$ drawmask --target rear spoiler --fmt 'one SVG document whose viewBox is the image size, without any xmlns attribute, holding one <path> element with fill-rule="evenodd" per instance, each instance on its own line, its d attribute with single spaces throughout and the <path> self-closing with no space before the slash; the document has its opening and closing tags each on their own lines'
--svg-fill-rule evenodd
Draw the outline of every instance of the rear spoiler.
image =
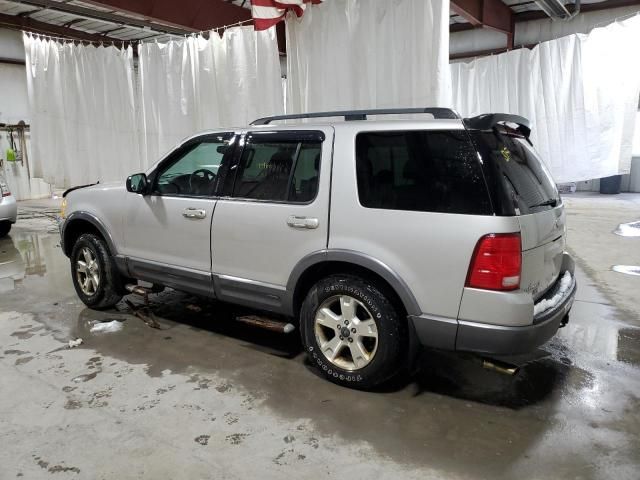
<svg viewBox="0 0 640 480">
<path fill-rule="evenodd" d="M 64 198 L 71 192 L 75 190 L 84 188 L 96 185 L 100 183 L 99 181 L 95 183 L 78 186 L 72 187 L 68 189 L 65 191 L 64 192 L 62 196 Z"/>
<path fill-rule="evenodd" d="M 498 113 L 491 114 L 485 114 L 470 118 L 465 118 L 463 121 L 467 128 L 475 130 L 491 130 L 500 123 L 510 123 L 518 125 L 518 131 L 527 138 L 529 138 L 531 131 L 531 125 L 528 119 L 518 115 Z"/>
</svg>

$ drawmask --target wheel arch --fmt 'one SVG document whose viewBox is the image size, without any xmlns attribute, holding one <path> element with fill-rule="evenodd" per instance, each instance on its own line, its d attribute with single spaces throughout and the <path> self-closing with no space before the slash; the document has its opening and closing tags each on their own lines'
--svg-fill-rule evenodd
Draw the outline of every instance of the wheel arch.
<svg viewBox="0 0 640 480">
<path fill-rule="evenodd" d="M 359 252 L 347 250 L 325 250 L 316 252 L 305 257 L 294 267 L 287 284 L 287 291 L 292 292 L 290 309 L 294 317 L 298 315 L 302 303 L 308 291 L 317 281 L 326 276 L 340 273 L 357 275 L 374 281 L 384 289 L 384 293 L 391 297 L 390 300 L 407 315 L 419 315 L 421 312 L 418 304 L 410 289 L 400 276 L 384 263 L 375 258 Z"/>
<path fill-rule="evenodd" d="M 89 233 L 95 234 L 102 238 L 107 244 L 110 255 L 116 255 L 117 253 L 113 239 L 104 225 L 95 215 L 85 212 L 75 212 L 68 216 L 65 222 L 61 233 L 63 252 L 69 257 L 76 241 L 82 234 Z"/>
</svg>

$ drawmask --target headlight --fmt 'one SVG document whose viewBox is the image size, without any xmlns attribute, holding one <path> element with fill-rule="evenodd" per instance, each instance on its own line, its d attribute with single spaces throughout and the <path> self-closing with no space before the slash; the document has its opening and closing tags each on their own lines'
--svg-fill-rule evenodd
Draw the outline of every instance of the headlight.
<svg viewBox="0 0 640 480">
<path fill-rule="evenodd" d="M 64 198 L 61 205 L 60 216 L 60 218 L 64 219 L 66 216 L 67 199 L 65 198 Z"/>
<path fill-rule="evenodd" d="M 0 201 L 2 197 L 7 197 L 11 195 L 11 193 L 8 186 L 6 182 L 2 180 L 0 180 Z"/>
</svg>

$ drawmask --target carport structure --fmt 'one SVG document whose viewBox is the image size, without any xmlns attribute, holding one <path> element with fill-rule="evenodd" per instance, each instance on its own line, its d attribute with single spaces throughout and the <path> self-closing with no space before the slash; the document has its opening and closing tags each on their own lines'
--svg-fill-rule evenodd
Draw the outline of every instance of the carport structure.
<svg viewBox="0 0 640 480">
<path fill-rule="evenodd" d="M 91 1 L 63 0 L 1 0 L 0 5 L 0 26 L 89 42 L 107 43 L 136 42 L 142 40 L 165 40 L 171 37 L 219 29 L 232 25 L 251 22 L 251 0 L 185 0 L 178 2 L 170 0 L 113 0 Z M 526 45 L 518 45 L 515 41 L 515 32 L 519 23 L 549 18 L 562 19 L 578 11 L 585 13 L 639 5 L 639 0 L 590 0 L 569 4 L 556 0 L 529 1 L 517 0 L 451 0 L 450 13 L 450 32 L 455 33 L 478 29 L 487 29 L 504 34 L 504 46 L 456 53 L 451 58 L 463 58 L 498 53 Z M 281 54 L 286 52 L 284 26 L 281 22 L 277 27 Z"/>
</svg>

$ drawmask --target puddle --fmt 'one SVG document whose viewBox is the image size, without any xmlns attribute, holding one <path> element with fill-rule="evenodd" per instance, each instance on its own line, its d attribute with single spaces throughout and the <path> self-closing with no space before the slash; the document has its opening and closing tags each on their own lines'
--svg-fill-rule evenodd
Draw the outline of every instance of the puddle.
<svg viewBox="0 0 640 480">
<path fill-rule="evenodd" d="M 616 265 L 612 267 L 613 271 L 630 275 L 640 276 L 640 266 L 620 265 Z"/>
<path fill-rule="evenodd" d="M 626 363 L 634 365 L 640 365 L 640 352 L 637 347 L 640 343 L 640 329 L 629 328 L 619 329 L 618 337 L 617 360 Z"/>
<path fill-rule="evenodd" d="M 617 229 L 612 232 L 620 236 L 631 237 L 640 237 L 640 221 L 635 221 L 637 222 L 632 222 L 628 223 L 620 224 Z"/>
<path fill-rule="evenodd" d="M 52 248 L 52 242 L 53 238 L 49 236 L 43 236 L 33 233 L 13 232 L 10 237 L 4 239 L 0 244 L 0 292 L 6 293 L 15 289 L 22 284 L 25 277 L 30 276 L 44 277 L 47 273 L 47 269 L 44 257 L 47 254 L 43 251 Z"/>
</svg>

